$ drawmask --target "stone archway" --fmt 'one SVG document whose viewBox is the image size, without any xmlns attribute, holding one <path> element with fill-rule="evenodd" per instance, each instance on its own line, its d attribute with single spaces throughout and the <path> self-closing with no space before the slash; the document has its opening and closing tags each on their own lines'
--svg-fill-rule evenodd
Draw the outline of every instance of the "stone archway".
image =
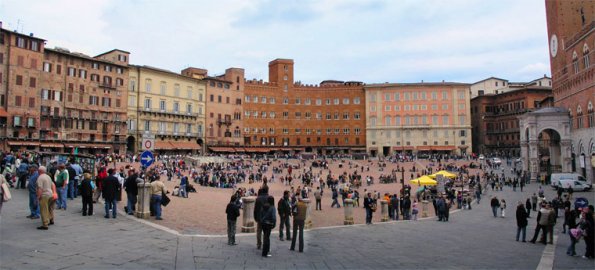
<svg viewBox="0 0 595 270">
<path fill-rule="evenodd" d="M 567 109 L 560 108 L 548 107 L 533 112 L 527 113 L 519 117 L 520 121 L 521 154 L 523 165 L 523 170 L 529 173 L 531 180 L 537 180 L 540 175 L 544 173 L 550 174 L 553 172 L 572 172 L 571 160 L 570 116 Z"/>
<path fill-rule="evenodd" d="M 126 151 L 129 153 L 136 153 L 135 149 L 136 145 L 136 140 L 134 136 L 128 136 L 127 140 L 127 144 Z"/>
</svg>

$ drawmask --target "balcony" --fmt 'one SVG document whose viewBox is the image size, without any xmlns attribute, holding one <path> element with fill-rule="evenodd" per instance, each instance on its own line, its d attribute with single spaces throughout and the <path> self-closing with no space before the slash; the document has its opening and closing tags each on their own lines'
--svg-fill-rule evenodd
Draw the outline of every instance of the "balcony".
<svg viewBox="0 0 595 270">
<path fill-rule="evenodd" d="M 231 119 L 218 119 L 217 121 L 217 125 L 221 126 L 222 125 L 230 126 L 232 123 L 231 124 Z"/>
<path fill-rule="evenodd" d="M 98 83 L 99 87 L 104 88 L 110 89 L 114 89 L 115 91 L 116 87 L 115 84 L 102 82 L 103 83 Z"/>
</svg>

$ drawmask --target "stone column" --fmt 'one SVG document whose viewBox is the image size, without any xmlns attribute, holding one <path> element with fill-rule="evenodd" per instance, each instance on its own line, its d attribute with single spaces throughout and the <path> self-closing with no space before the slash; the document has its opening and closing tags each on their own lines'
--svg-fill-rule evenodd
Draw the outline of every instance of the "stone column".
<svg viewBox="0 0 595 270">
<path fill-rule="evenodd" d="M 250 197 L 244 197 L 242 198 L 243 206 L 242 223 L 241 232 L 248 233 L 255 232 L 256 228 L 255 226 L 254 215 L 254 206 L 256 198 L 256 197 L 252 196 Z"/>
<path fill-rule="evenodd" d="M 351 199 L 345 199 L 344 208 L 344 225 L 354 225 L 353 212 L 354 201 Z"/>
<path fill-rule="evenodd" d="M 381 208 L 381 222 L 385 222 L 389 221 L 388 208 L 388 201 L 386 200 L 380 200 Z"/>
<path fill-rule="evenodd" d="M 304 229 L 308 229 L 312 228 L 313 225 L 311 215 L 311 200 L 308 198 L 303 198 L 302 201 L 306 204 L 307 208 L 306 219 L 304 225 Z"/>
<path fill-rule="evenodd" d="M 138 188 L 137 202 L 135 216 L 139 218 L 148 219 L 150 216 L 150 202 L 151 194 L 150 183 L 146 182 L 137 184 Z"/>
<path fill-rule="evenodd" d="M 428 207 L 429 201 L 425 200 L 423 200 L 422 203 L 422 210 L 421 217 L 423 218 L 428 217 Z"/>
</svg>

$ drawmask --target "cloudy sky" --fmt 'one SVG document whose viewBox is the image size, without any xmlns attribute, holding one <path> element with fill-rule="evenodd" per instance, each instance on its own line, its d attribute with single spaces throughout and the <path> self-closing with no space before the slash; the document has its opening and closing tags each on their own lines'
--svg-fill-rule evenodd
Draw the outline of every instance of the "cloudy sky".
<svg viewBox="0 0 595 270">
<path fill-rule="evenodd" d="M 246 69 L 246 78 L 268 79 L 268 62 L 276 58 L 290 58 L 295 60 L 295 79 L 311 85 L 327 79 L 363 81 L 367 83 L 437 81 L 473 82 L 492 76 L 518 81 L 528 81 L 550 73 L 544 0 L 280 0 L 171 0 L 167 1 L 147 0 L 0 0 L 0 17 L 4 28 L 34 34 L 48 41 L 47 47 L 58 46 L 91 55 L 95 55 L 116 48 L 130 51 L 132 64 L 156 66 L 178 72 L 189 66 L 207 68 L 211 75 L 222 74 L 227 67 L 240 67 Z"/>
</svg>

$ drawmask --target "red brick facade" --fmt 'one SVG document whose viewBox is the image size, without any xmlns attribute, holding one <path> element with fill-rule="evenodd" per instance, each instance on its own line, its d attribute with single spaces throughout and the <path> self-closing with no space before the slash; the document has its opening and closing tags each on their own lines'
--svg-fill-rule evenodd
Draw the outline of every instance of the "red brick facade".
<svg viewBox="0 0 595 270">
<path fill-rule="evenodd" d="M 323 154 L 365 152 L 365 107 L 363 83 L 357 82 L 323 81 L 319 86 L 309 85 L 294 82 L 294 65 L 293 60 L 285 59 L 277 59 L 269 63 L 269 82 L 255 81 L 246 81 L 243 101 L 244 121 L 243 135 L 246 151 L 256 148 L 263 152 L 302 152 Z"/>
</svg>

